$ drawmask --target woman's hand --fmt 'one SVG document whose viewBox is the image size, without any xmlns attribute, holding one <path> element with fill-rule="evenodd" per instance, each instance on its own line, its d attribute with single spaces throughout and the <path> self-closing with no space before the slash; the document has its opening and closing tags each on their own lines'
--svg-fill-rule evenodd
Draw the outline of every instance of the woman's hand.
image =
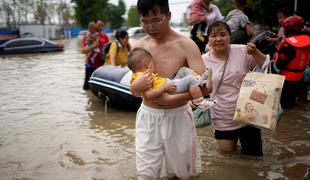
<svg viewBox="0 0 310 180">
<path fill-rule="evenodd" d="M 246 48 L 247 48 L 247 52 L 250 56 L 251 55 L 255 54 L 257 49 L 255 45 L 256 44 L 251 43 L 247 43 Z"/>
<path fill-rule="evenodd" d="M 250 55 L 252 55 L 257 66 L 258 65 L 260 67 L 262 67 L 263 63 L 264 65 L 265 60 L 267 57 L 266 55 L 262 53 L 259 49 L 256 48 L 255 44 L 251 43 L 247 43 L 246 47 L 247 49 L 247 53 Z"/>
</svg>

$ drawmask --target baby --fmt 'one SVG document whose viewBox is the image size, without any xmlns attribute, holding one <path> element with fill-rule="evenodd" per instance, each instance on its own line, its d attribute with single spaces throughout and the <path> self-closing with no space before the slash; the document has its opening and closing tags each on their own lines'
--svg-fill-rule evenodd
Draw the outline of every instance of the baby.
<svg viewBox="0 0 310 180">
<path fill-rule="evenodd" d="M 88 47 L 94 44 L 94 43 L 98 43 L 99 39 L 97 37 L 98 35 L 96 31 L 97 29 L 96 23 L 94 22 L 90 22 L 88 25 L 88 32 L 86 36 L 86 47 Z M 90 66 L 94 64 L 95 63 L 95 59 L 98 54 L 99 52 L 100 54 L 100 50 L 98 47 L 96 48 L 90 52 L 86 54 L 85 65 L 90 65 Z"/>
<path fill-rule="evenodd" d="M 255 122 L 259 124 L 267 124 L 268 119 L 268 115 L 264 114 L 266 115 L 260 115 L 252 103 L 246 103 L 244 107 L 244 114 L 246 119 L 251 122 Z"/>
<path fill-rule="evenodd" d="M 183 67 L 178 71 L 176 76 L 172 80 L 160 76 L 155 72 L 155 68 L 152 56 L 148 51 L 142 48 L 136 48 L 129 53 L 127 64 L 129 68 L 133 73 L 131 81 L 132 82 L 143 72 L 149 69 L 152 74 L 153 78 L 153 86 L 145 91 L 140 93 L 142 96 L 150 99 L 160 96 L 165 92 L 167 92 L 171 94 L 180 93 L 188 91 L 193 98 L 193 104 L 198 108 L 204 111 L 212 107 L 216 104 L 216 100 L 205 100 L 200 89 L 200 86 L 205 86 L 208 88 L 212 88 L 212 83 L 211 79 L 212 73 L 211 69 L 206 70 L 201 77 L 192 70 L 186 67 Z"/>
<path fill-rule="evenodd" d="M 255 122 L 256 119 L 258 115 L 258 113 L 252 104 L 253 103 L 246 103 L 244 107 L 244 109 L 245 117 L 246 117 L 248 121 Z"/>
<path fill-rule="evenodd" d="M 211 9 L 209 5 L 210 1 L 211 0 L 193 0 L 193 1 L 190 7 L 190 18 L 194 21 L 200 19 L 205 16 L 204 11 L 212 12 L 212 7 Z M 198 31 L 199 29 L 202 33 L 206 31 L 205 30 L 207 26 L 207 22 L 203 21 L 199 23 L 193 25 L 193 27 L 191 31 L 191 35 L 192 33 L 193 35 L 198 33 Z"/>
</svg>

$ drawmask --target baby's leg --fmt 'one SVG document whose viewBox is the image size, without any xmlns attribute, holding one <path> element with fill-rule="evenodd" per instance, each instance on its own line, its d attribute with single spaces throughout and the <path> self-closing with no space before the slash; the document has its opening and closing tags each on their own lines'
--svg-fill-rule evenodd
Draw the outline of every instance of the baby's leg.
<svg viewBox="0 0 310 180">
<path fill-rule="evenodd" d="M 193 73 L 196 74 L 193 70 L 187 67 L 183 67 L 179 69 L 175 77 L 173 78 L 176 79 L 180 79 L 185 77 L 189 75 L 192 75 Z"/>
<path fill-rule="evenodd" d="M 207 22 L 201 22 L 200 24 L 200 28 L 201 32 L 205 32 L 205 30 L 207 26 Z"/>
<path fill-rule="evenodd" d="M 90 58 L 91 65 L 92 64 L 96 63 L 95 62 L 95 59 L 98 53 L 97 52 L 93 52 Z"/>
<path fill-rule="evenodd" d="M 189 91 L 191 85 L 192 86 L 197 86 L 199 89 L 199 80 L 195 77 L 191 75 L 187 76 L 183 77 L 184 78 L 170 80 L 170 82 L 175 83 L 176 87 L 176 91 L 173 93 L 180 93 L 184 92 Z"/>
<path fill-rule="evenodd" d="M 192 103 L 199 109 L 203 111 L 204 111 L 211 108 L 212 107 L 216 105 L 217 101 L 215 100 L 211 100 L 209 99 L 207 100 L 202 97 L 195 99 L 193 99 Z"/>
<path fill-rule="evenodd" d="M 91 59 L 95 59 L 98 54 L 99 53 L 96 52 L 92 53 Z"/>
<path fill-rule="evenodd" d="M 92 53 L 90 52 L 86 54 L 85 60 L 85 64 L 88 64 L 89 62 L 90 57 L 91 58 Z"/>
</svg>

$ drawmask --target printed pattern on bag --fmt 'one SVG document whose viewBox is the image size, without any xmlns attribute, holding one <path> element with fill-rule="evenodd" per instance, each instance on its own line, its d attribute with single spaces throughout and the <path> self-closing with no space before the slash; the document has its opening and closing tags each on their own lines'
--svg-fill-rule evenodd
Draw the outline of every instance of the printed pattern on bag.
<svg viewBox="0 0 310 180">
<path fill-rule="evenodd" d="M 267 98 L 266 90 L 263 88 L 258 89 L 252 90 L 252 91 L 249 98 L 259 103 L 264 104 Z"/>
<path fill-rule="evenodd" d="M 242 123 L 250 124 L 260 128 L 268 129 L 274 131 L 281 116 L 283 112 L 281 108 L 280 101 L 281 94 L 285 77 L 281 75 L 264 73 L 255 72 L 247 73 L 243 81 L 239 94 L 233 119 L 234 121 Z"/>
</svg>

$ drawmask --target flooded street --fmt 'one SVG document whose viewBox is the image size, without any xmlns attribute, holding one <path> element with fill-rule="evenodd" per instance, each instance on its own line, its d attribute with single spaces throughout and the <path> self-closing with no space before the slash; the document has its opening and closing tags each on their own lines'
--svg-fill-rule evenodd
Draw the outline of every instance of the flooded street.
<svg viewBox="0 0 310 180">
<path fill-rule="evenodd" d="M 104 110 L 104 103 L 89 92 L 82 91 L 82 87 L 84 75 L 83 55 L 79 53 L 76 39 L 64 41 L 65 52 L 11 56 L 0 56 L 0 81 L 1 85 L 0 94 L 0 180 L 120 180 L 135 179 L 135 161 L 134 140 L 135 112 L 128 112 L 115 109 L 109 107 L 106 114 Z M 234 180 L 265 179 L 310 179 L 310 102 L 300 101 L 295 109 L 286 111 L 274 135 L 264 130 L 264 157 L 258 158 L 244 156 L 238 153 L 229 156 L 225 156 L 218 153 L 211 127 L 197 129 L 202 149 L 203 169 L 204 173 L 201 179 L 222 180 L 230 179 Z"/>
</svg>

